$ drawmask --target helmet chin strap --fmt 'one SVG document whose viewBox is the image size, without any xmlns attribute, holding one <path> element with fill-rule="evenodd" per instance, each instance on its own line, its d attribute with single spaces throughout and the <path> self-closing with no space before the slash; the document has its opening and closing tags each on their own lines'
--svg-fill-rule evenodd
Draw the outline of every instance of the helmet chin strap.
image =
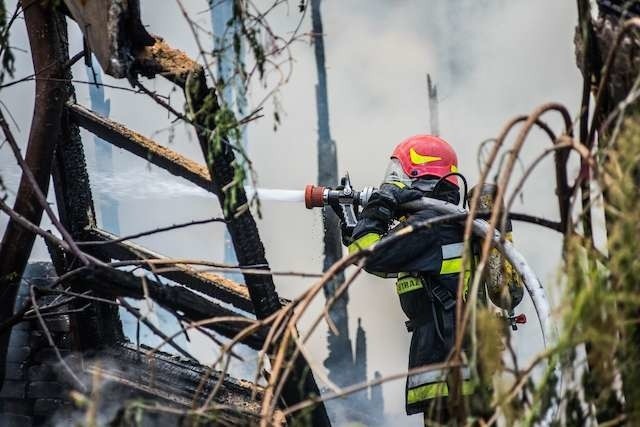
<svg viewBox="0 0 640 427">
<path fill-rule="evenodd" d="M 425 178 L 421 179 L 419 178 L 412 182 L 411 187 L 424 193 L 426 197 L 429 197 L 458 205 L 460 201 L 460 194 L 459 189 L 454 187 L 451 185 L 440 185 L 436 194 L 433 191 L 440 180 L 431 178 Z"/>
</svg>

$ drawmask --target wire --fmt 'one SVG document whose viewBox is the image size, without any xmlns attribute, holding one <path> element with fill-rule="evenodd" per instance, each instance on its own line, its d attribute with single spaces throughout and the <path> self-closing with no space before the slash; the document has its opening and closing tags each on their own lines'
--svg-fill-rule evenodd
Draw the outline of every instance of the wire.
<svg viewBox="0 0 640 427">
<path fill-rule="evenodd" d="M 468 190 L 469 190 L 467 181 L 465 177 L 461 173 L 457 172 L 451 172 L 439 178 L 432 191 L 433 194 L 436 195 L 438 194 L 439 187 L 445 179 L 451 176 L 457 176 L 462 179 L 464 184 L 464 188 L 463 207 L 466 207 L 468 202 Z"/>
</svg>

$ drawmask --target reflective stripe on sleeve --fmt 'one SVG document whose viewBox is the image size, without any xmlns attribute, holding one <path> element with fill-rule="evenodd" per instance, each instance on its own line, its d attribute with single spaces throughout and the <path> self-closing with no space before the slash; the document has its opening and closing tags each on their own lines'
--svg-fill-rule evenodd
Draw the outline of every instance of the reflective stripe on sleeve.
<svg viewBox="0 0 640 427">
<path fill-rule="evenodd" d="M 385 183 L 394 185 L 399 188 L 402 189 L 406 188 L 407 187 L 406 184 L 403 183 L 399 181 L 387 181 L 389 182 L 385 182 Z"/>
<path fill-rule="evenodd" d="M 367 233 L 359 238 L 353 242 L 348 246 L 348 251 L 350 255 L 361 250 L 371 247 L 381 239 L 381 235 L 374 233 Z"/>
<path fill-rule="evenodd" d="M 448 385 L 444 382 L 426 385 L 411 389 L 407 390 L 407 404 L 412 404 L 427 400 L 433 399 L 439 397 L 443 397 L 448 396 Z"/>
<path fill-rule="evenodd" d="M 449 370 L 447 369 L 439 369 L 433 371 L 425 372 L 408 376 L 407 381 L 407 387 L 411 389 L 424 385 L 446 381 L 445 380 Z M 463 380 L 470 380 L 470 369 L 467 367 L 463 367 L 461 372 Z"/>
<path fill-rule="evenodd" d="M 442 263 L 440 273 L 441 275 L 448 274 L 459 273 L 462 269 L 462 258 L 456 258 L 452 259 L 443 260 Z"/>
<path fill-rule="evenodd" d="M 446 397 L 449 393 L 447 383 L 443 382 L 432 384 L 430 384 L 407 390 L 407 404 L 413 404 L 432 399 L 440 397 Z M 474 390 L 474 384 L 470 381 L 463 381 L 462 386 L 462 395 L 467 396 L 472 394 Z"/>
<path fill-rule="evenodd" d="M 454 258 L 461 257 L 463 252 L 464 246 L 464 242 L 449 244 L 442 246 L 442 255 L 443 259 L 449 259 Z"/>
<path fill-rule="evenodd" d="M 407 387 L 410 389 L 418 387 L 424 385 L 443 382 L 446 379 L 447 371 L 448 370 L 441 369 L 437 370 L 411 375 L 407 378 Z"/>
</svg>

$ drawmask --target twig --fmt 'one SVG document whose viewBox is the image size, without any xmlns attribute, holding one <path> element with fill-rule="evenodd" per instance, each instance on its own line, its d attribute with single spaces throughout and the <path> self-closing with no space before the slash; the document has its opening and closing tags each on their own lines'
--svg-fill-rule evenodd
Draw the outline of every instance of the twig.
<svg viewBox="0 0 640 427">
<path fill-rule="evenodd" d="M 80 308 L 50 312 L 45 313 L 41 313 L 41 317 L 44 318 L 51 317 L 55 317 L 63 315 L 75 314 L 80 313 L 87 309 L 91 304 L 87 304 Z M 33 315 L 28 315 L 23 318 L 25 320 L 29 320 L 37 318 L 37 316 Z"/>
<path fill-rule="evenodd" d="M 121 297 L 117 297 L 118 303 L 123 307 L 139 321 L 149 328 L 152 332 L 164 340 L 168 344 L 176 350 L 181 354 L 189 359 L 197 362 L 199 360 L 185 350 L 175 342 L 172 338 L 168 337 L 144 316 L 141 315 L 138 310 L 133 307 L 127 302 L 125 298 Z"/>
<path fill-rule="evenodd" d="M 47 202 L 46 197 L 41 190 L 35 177 L 23 158 L 21 154 L 17 143 L 0 108 L 0 125 L 12 150 L 15 157 L 23 173 L 31 185 L 33 192 L 38 202 L 44 209 L 49 217 L 71 249 L 72 252 L 81 260 L 83 264 L 88 265 L 88 260 L 80 250 L 71 236 L 59 220 Z"/>
<path fill-rule="evenodd" d="M 266 265 L 258 264 L 254 265 L 238 266 L 204 260 L 190 259 L 153 258 L 152 258 L 142 260 L 138 259 L 134 260 L 126 260 L 109 263 L 110 267 L 119 267 L 137 265 L 146 265 L 150 267 L 155 267 L 159 265 L 170 265 L 174 266 L 187 265 L 196 265 L 212 267 L 211 271 L 237 271 L 242 273 L 255 275 L 292 276 L 307 278 L 313 278 L 322 277 L 321 273 L 315 273 L 288 271 L 281 272 L 268 270 Z M 155 270 L 158 274 L 176 270 L 173 268 L 160 268 Z"/>
<path fill-rule="evenodd" d="M 60 307 L 68 304 L 76 299 L 75 297 L 72 297 L 67 299 L 49 304 L 43 307 L 39 307 L 40 310 L 43 315 L 45 311 L 49 311 Z M 25 314 L 26 315 L 32 315 L 33 313 L 33 309 L 29 309 Z M 60 295 L 59 295 L 55 298 L 59 298 L 62 296 Z"/>
<path fill-rule="evenodd" d="M 525 171 L 519 182 L 517 184 L 510 197 L 502 214 L 502 217 L 500 229 L 505 231 L 508 217 L 516 198 L 521 191 L 526 181 L 541 161 L 545 159 L 550 154 L 566 148 L 569 148 L 578 153 L 590 166 L 595 167 L 595 163 L 593 159 L 590 155 L 588 149 L 578 142 L 568 137 L 559 139 L 557 144 L 547 149 L 535 159 Z"/>
<path fill-rule="evenodd" d="M 105 245 L 117 243 L 162 232 L 183 228 L 195 225 L 207 224 L 214 222 L 221 222 L 226 223 L 227 221 L 223 218 L 215 217 L 206 219 L 189 221 L 187 222 L 160 227 L 150 230 L 123 236 L 116 239 L 99 241 L 86 241 L 78 242 L 78 246 L 92 246 Z"/>
<path fill-rule="evenodd" d="M 20 8 L 22 3 L 17 1 L 15 9 L 11 17 L 8 22 L 7 22 L 3 32 L 0 36 L 0 41 L 6 40 L 6 44 L 0 46 L 0 57 L 2 57 L 4 49 L 8 46 L 8 35 L 11 28 L 13 24 L 19 15 L 20 13 Z"/>
<path fill-rule="evenodd" d="M 57 64 L 54 62 L 42 68 L 37 72 L 2 85 L 0 85 L 0 90 L 28 81 L 35 80 L 57 81 L 65 79 L 47 78 L 39 78 L 38 75 L 51 68 Z M 62 70 L 69 68 L 77 62 L 84 57 L 85 52 L 83 51 L 79 52 L 72 57 L 62 65 Z"/>
</svg>

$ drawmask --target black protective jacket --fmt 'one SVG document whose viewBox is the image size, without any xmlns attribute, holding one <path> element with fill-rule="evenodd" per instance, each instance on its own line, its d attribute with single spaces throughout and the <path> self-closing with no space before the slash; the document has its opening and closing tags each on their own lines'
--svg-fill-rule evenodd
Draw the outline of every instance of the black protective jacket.
<svg viewBox="0 0 640 427">
<path fill-rule="evenodd" d="M 446 361 L 455 340 L 455 306 L 459 277 L 462 268 L 463 238 L 463 225 L 456 223 L 442 223 L 412 233 L 377 251 L 368 257 L 364 268 L 369 272 L 386 277 L 397 276 L 396 287 L 402 308 L 408 319 L 407 326 L 412 335 L 408 369 Z M 442 406 L 444 397 L 448 395 L 445 371 L 423 373 L 407 377 L 406 396 L 406 409 L 408 414 L 427 411 L 435 404 Z M 380 227 L 365 219 L 357 224 L 353 234 L 355 239 L 349 247 L 350 252 L 371 245 L 384 236 L 379 233 Z M 406 223 L 415 224 L 441 215 L 431 209 L 424 209 L 407 216 Z M 463 384 L 463 394 L 471 393 L 471 386 L 468 381 Z M 465 285 L 469 275 L 465 274 Z M 447 201 L 456 202 L 449 197 Z"/>
</svg>

